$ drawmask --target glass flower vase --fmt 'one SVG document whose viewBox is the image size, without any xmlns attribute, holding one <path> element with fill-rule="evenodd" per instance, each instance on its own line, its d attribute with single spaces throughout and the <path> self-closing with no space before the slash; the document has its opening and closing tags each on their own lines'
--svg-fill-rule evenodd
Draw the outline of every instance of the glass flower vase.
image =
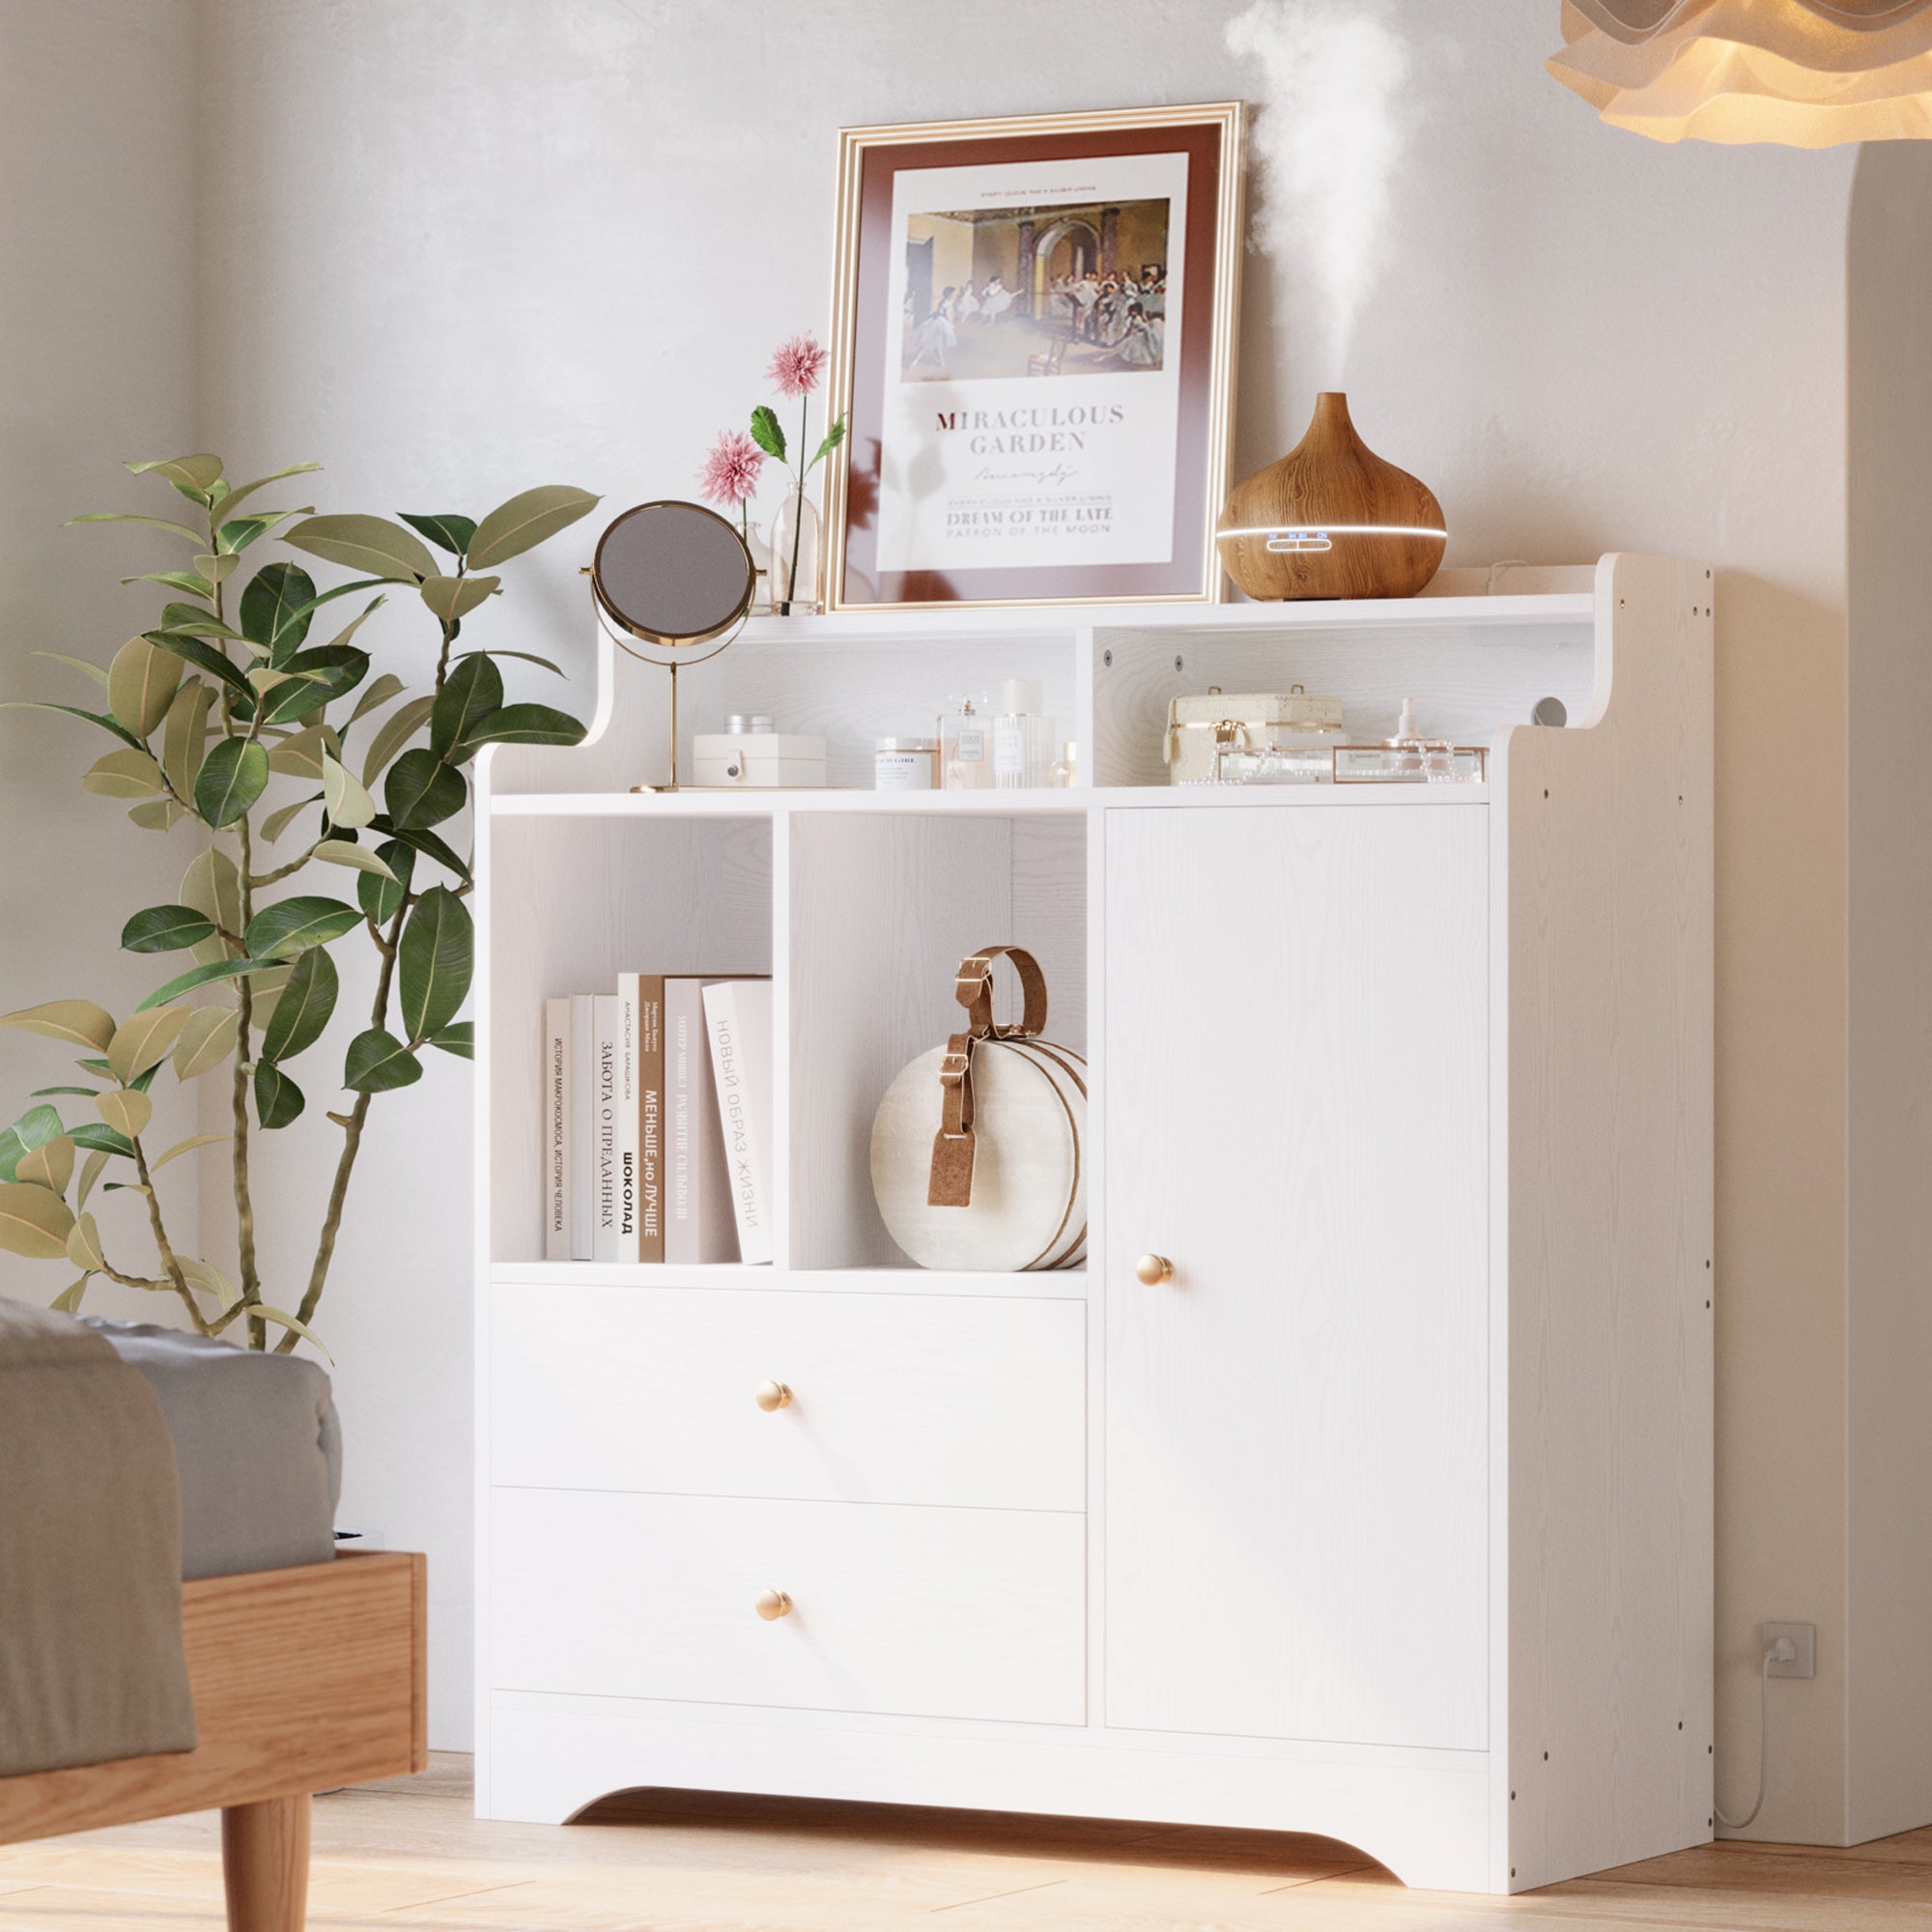
<svg viewBox="0 0 1932 1932">
<path fill-rule="evenodd" d="M 816 508 L 798 488 L 789 491 L 772 522 L 770 537 L 769 593 L 773 610 L 781 615 L 815 613 L 818 609 L 819 547 L 819 516 Z"/>
<path fill-rule="evenodd" d="M 742 532 L 754 569 L 753 614 L 767 614 L 773 610 L 771 568 L 771 554 L 762 530 L 748 524 Z"/>
</svg>

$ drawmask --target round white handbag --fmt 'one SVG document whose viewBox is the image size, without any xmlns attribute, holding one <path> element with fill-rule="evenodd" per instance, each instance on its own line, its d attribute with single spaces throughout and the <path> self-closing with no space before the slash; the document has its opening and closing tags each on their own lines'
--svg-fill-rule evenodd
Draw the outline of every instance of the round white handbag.
<svg viewBox="0 0 1932 1932">
<path fill-rule="evenodd" d="M 1082 1055 L 1040 1038 L 1048 1011 L 1044 978 L 1031 954 L 1016 947 L 994 947 L 967 957 L 957 975 L 956 998 L 969 1013 L 968 1029 L 907 1065 L 891 1084 L 874 1118 L 870 1168 L 879 1210 L 890 1236 L 919 1266 L 939 1269 L 1015 1271 L 1070 1267 L 1085 1262 L 1087 1227 L 1085 1185 L 1086 1063 Z M 993 1019 L 992 970 L 1001 955 L 1009 958 L 1018 974 L 1025 998 L 1019 1023 L 1000 1026 Z"/>
</svg>

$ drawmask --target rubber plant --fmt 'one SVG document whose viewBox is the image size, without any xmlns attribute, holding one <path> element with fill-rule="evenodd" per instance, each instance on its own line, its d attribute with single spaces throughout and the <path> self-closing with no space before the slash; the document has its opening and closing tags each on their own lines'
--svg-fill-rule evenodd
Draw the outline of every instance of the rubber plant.
<svg viewBox="0 0 1932 1932">
<path fill-rule="evenodd" d="M 100 708 L 36 703 L 97 727 L 115 742 L 81 777 L 88 792 L 124 802 L 136 828 L 162 835 L 187 824 L 197 836 L 175 900 L 135 911 L 120 939 L 130 952 L 192 956 L 124 1018 L 86 999 L 62 998 L 0 1016 L 0 1023 L 77 1047 L 84 1082 L 46 1087 L 0 1137 L 0 1248 L 79 1270 L 52 1305 L 76 1311 L 94 1276 L 177 1297 L 196 1330 L 287 1352 L 313 1332 L 372 1101 L 421 1078 L 426 1048 L 469 1058 L 472 1027 L 459 1018 L 472 977 L 471 867 L 440 832 L 469 805 L 469 762 L 491 743 L 577 744 L 584 724 L 549 705 L 506 702 L 497 660 L 528 654 L 468 646 L 464 628 L 501 586 L 497 569 L 584 516 L 598 498 L 565 485 L 525 491 L 478 521 L 453 514 L 384 517 L 242 508 L 260 490 L 320 468 L 308 462 L 232 487 L 217 457 L 200 454 L 126 466 L 168 484 L 194 506 L 194 522 L 105 511 L 69 521 L 147 525 L 182 542 L 185 566 L 122 581 L 156 583 L 167 598 L 153 628 L 123 644 L 105 667 L 66 656 L 60 661 L 101 689 Z M 250 1172 L 255 1137 L 297 1125 L 333 1143 L 333 1175 L 305 1282 L 270 1289 L 262 1279 Z M 168 1234 L 167 1187 L 192 1188 L 195 1150 L 230 1143 L 237 1276 L 177 1247 Z M 374 952 L 374 1003 L 341 1054 L 341 1104 L 313 1111 L 290 1065 L 317 1046 L 335 1012 L 342 979 L 334 953 L 352 945 Z M 394 593 L 418 601 L 440 635 L 432 685 L 415 692 L 355 640 L 361 626 Z M 151 1088 L 165 1066 L 185 1084 L 223 1072 L 230 1088 L 229 1126 L 150 1153 Z M 156 1259 L 142 1266 L 109 1260 L 90 1198 L 97 1184 L 142 1195 Z M 254 559 L 278 543 L 354 574 L 321 591 L 298 561 Z M 309 638 L 330 605 L 374 592 L 325 643 Z M 300 1079 L 313 1087 L 335 1076 L 309 1059 Z"/>
</svg>

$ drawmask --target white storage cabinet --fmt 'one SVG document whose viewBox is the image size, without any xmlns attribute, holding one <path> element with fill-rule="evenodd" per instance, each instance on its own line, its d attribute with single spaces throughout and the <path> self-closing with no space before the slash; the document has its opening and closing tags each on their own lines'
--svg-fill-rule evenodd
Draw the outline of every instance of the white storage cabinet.
<svg viewBox="0 0 1932 1932">
<path fill-rule="evenodd" d="M 873 737 L 923 728 L 947 696 L 1036 676 L 1083 762 L 1071 791 L 633 795 L 663 764 L 662 677 L 605 649 L 597 731 L 576 750 L 497 749 L 480 771 L 478 1812 L 559 1822 L 612 1789 L 664 1784 L 1330 1833 L 1422 1887 L 1513 1891 L 1699 1842 L 1711 1836 L 1712 576 L 1701 564 L 1617 554 L 1588 569 L 1446 574 L 1408 603 L 937 612 L 764 621 L 684 682 L 683 718 L 753 708 L 830 740 L 833 784 L 865 787 Z M 539 1018 L 545 995 L 605 987 L 620 969 L 775 977 L 776 1265 L 638 1268 L 540 1261 Z M 952 1028 L 952 971 L 968 951 L 1007 941 L 1035 952 L 1051 987 L 1050 1036 L 1090 1054 L 1090 1265 L 1056 1275 L 936 1274 L 906 1265 L 872 1207 L 867 1151 L 872 1109 L 895 1070 Z M 1176 790 L 1161 783 L 1160 729 L 1171 695 L 1296 685 L 1341 697 L 1357 737 L 1390 732 L 1406 696 L 1430 731 L 1492 748 L 1484 786 Z M 1546 696 L 1568 707 L 1567 729 L 1527 723 Z M 768 1378 L 795 1392 L 771 1413 L 753 1400 Z M 769 1622 L 753 1606 L 771 1589 L 794 1606 Z"/>
</svg>

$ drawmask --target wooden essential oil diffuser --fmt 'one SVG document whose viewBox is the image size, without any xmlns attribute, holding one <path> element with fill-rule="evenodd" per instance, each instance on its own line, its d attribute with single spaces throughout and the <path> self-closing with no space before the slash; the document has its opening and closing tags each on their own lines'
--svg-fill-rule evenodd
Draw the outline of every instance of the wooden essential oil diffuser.
<svg viewBox="0 0 1932 1932">
<path fill-rule="evenodd" d="M 1236 584 L 1255 600 L 1401 598 L 1417 594 L 1441 565 L 1446 543 L 1441 508 L 1435 495 L 1419 480 L 1372 452 L 1356 434 L 1344 393 L 1322 392 L 1304 439 L 1282 459 L 1245 479 L 1230 493 L 1220 519 L 1217 539 L 1224 567 Z"/>
</svg>

